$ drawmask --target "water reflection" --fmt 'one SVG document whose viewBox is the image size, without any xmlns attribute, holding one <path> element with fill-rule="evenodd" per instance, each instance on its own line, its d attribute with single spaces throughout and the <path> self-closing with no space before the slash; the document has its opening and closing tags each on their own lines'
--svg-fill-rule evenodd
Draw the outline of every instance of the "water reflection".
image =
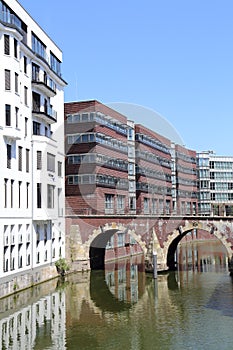
<svg viewBox="0 0 233 350">
<path fill-rule="evenodd" d="M 0 329 L 1 349 L 22 349 L 22 350 L 26 349 L 30 350 L 35 349 L 65 349 L 65 296 L 64 291 L 57 289 L 57 281 L 53 281 L 47 283 L 17 294 L 13 297 L 6 298 L 0 301 L 1 318 L 0 321 Z M 51 292 L 47 294 L 49 290 Z"/>
<path fill-rule="evenodd" d="M 97 271 L 73 274 L 66 277 L 65 283 L 60 283 L 56 280 L 44 284 L 0 301 L 0 325 L 1 349 L 44 349 L 51 350 L 90 349 L 94 350 L 149 349 L 175 350 L 180 349 L 232 349 L 233 309 L 233 284 L 228 272 L 224 252 L 220 246 L 207 244 L 195 245 L 188 244 L 180 248 L 177 257 L 179 263 L 183 263 L 177 271 L 159 275 L 156 281 L 151 274 L 145 274 L 142 257 L 135 257 L 129 260 L 122 260 L 106 265 L 105 271 Z"/>
<path fill-rule="evenodd" d="M 145 272 L 144 259 L 144 255 L 136 256 L 127 259 L 123 259 L 116 262 L 108 263 L 105 266 L 105 282 L 111 292 L 117 300 L 132 304 L 137 302 L 139 298 L 143 293 L 145 288 L 145 278 L 142 277 L 146 275 L 140 274 L 140 272 Z"/>
<path fill-rule="evenodd" d="M 192 241 L 184 244 L 178 245 L 177 257 L 178 265 L 179 270 L 196 270 L 200 272 L 205 272 L 215 270 L 217 271 L 222 268 L 227 266 L 227 256 L 225 247 L 217 241 L 213 241 L 210 243 L 204 242 L 206 241 L 200 242 L 192 242 Z"/>
</svg>

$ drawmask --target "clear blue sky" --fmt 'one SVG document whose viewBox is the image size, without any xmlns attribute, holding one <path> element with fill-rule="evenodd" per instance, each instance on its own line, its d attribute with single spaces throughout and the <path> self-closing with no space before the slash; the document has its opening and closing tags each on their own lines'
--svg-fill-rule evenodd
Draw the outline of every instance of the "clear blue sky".
<svg viewBox="0 0 233 350">
<path fill-rule="evenodd" d="M 22 5 L 59 46 L 63 52 L 63 77 L 69 84 L 65 91 L 65 102 L 81 100 L 96 99 L 104 103 L 115 102 L 122 102 L 136 104 L 156 111 L 161 115 L 175 128 L 187 147 L 198 151 L 212 149 L 219 155 L 233 155 L 233 0 L 121 0 L 116 1 L 104 0 L 70 0 L 66 2 L 55 0 L 19 0 Z M 151 127 L 155 129 L 155 124 L 151 119 Z M 142 117 L 141 124 L 145 123 Z"/>
</svg>

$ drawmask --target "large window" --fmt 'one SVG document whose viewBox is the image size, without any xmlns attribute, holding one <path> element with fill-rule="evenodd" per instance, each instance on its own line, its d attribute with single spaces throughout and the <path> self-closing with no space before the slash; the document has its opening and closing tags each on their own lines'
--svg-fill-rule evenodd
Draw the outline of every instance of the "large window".
<svg viewBox="0 0 233 350">
<path fill-rule="evenodd" d="M 33 81 L 37 81 L 41 80 L 39 78 L 40 67 L 37 65 L 33 63 L 32 64 L 32 79 Z"/>
<path fill-rule="evenodd" d="M 5 90 L 9 90 L 7 91 L 11 90 L 11 71 L 7 69 L 5 69 Z"/>
<path fill-rule="evenodd" d="M 49 60 L 47 60 L 46 51 L 46 47 L 40 39 L 33 33 L 32 34 L 32 50 L 41 57 L 47 61 Z"/>
<path fill-rule="evenodd" d="M 41 183 L 37 183 L 37 208 L 41 208 L 42 206 L 42 185 Z"/>
<path fill-rule="evenodd" d="M 118 195 L 117 198 L 117 211 L 119 212 L 123 212 L 125 208 L 125 196 L 121 195 Z"/>
<path fill-rule="evenodd" d="M 21 171 L 22 171 L 22 147 L 20 146 L 18 146 L 18 170 Z"/>
<path fill-rule="evenodd" d="M 29 172 L 29 158 L 30 150 L 28 149 L 26 149 L 26 172 Z"/>
<path fill-rule="evenodd" d="M 47 153 L 47 171 L 54 172 L 55 172 L 55 156 L 53 154 Z"/>
<path fill-rule="evenodd" d="M 12 148 L 10 144 L 7 144 L 7 168 L 10 169 L 11 169 L 11 164 L 12 152 Z"/>
<path fill-rule="evenodd" d="M 19 77 L 18 73 L 15 73 L 15 93 L 18 93 L 19 92 L 19 88 L 18 83 Z"/>
<path fill-rule="evenodd" d="M 47 185 L 47 208 L 52 209 L 54 208 L 54 186 L 52 185 Z"/>
<path fill-rule="evenodd" d="M 28 89 L 25 85 L 24 87 L 24 103 L 27 107 L 28 103 Z"/>
<path fill-rule="evenodd" d="M 42 151 L 37 151 L 37 170 L 41 170 L 42 168 Z"/>
<path fill-rule="evenodd" d="M 17 39 L 14 39 L 14 57 L 17 58 L 18 58 L 18 44 Z"/>
<path fill-rule="evenodd" d="M 8 104 L 6 104 L 5 107 L 5 122 L 6 126 L 11 126 L 11 106 Z"/>
<path fill-rule="evenodd" d="M 41 124 L 37 122 L 33 121 L 33 135 L 40 135 L 40 128 Z"/>
<path fill-rule="evenodd" d="M 113 213 L 114 209 L 114 195 L 112 194 L 105 194 L 105 212 L 108 213 Z"/>
<path fill-rule="evenodd" d="M 58 161 L 58 176 L 61 177 L 62 175 L 62 162 Z"/>
<path fill-rule="evenodd" d="M 5 33 L 4 38 L 4 54 L 6 55 L 10 55 L 10 39 L 9 35 L 6 35 Z"/>
<path fill-rule="evenodd" d="M 7 187 L 8 179 L 5 178 L 4 181 L 4 207 L 7 208 Z"/>
<path fill-rule="evenodd" d="M 57 75 L 61 76 L 61 63 L 51 51 L 50 54 L 50 64 L 51 68 Z"/>
</svg>

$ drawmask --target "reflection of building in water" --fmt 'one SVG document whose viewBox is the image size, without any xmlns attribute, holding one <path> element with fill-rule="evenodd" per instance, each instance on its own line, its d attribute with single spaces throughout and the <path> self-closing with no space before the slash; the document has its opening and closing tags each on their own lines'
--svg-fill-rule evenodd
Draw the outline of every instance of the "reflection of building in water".
<svg viewBox="0 0 233 350">
<path fill-rule="evenodd" d="M 187 270 L 191 269 L 201 271 L 209 271 L 213 269 L 213 266 L 216 266 L 216 268 L 223 267 L 227 267 L 227 257 L 225 249 L 220 242 L 216 241 L 212 241 L 211 244 L 207 244 L 204 242 L 196 242 L 178 245 L 178 255 L 177 257 L 179 265 L 179 270 Z"/>
<path fill-rule="evenodd" d="M 15 349 L 20 350 L 41 348 L 47 348 L 56 350 L 65 348 L 65 322 L 66 318 L 65 311 L 66 313 L 65 302 L 65 293 L 60 292 L 56 292 L 41 299 L 36 302 L 35 303 L 23 308 L 16 312 L 7 316 L 0 320 L 0 329 L 1 349 Z"/>
<path fill-rule="evenodd" d="M 142 257 L 134 257 L 134 259 L 121 260 L 115 263 L 110 263 L 106 264 L 105 269 L 105 279 L 110 291 L 119 301 L 123 301 L 131 303 L 134 303 L 138 301 L 140 291 L 139 284 L 140 283 L 139 278 L 139 273 L 141 269 Z"/>
<path fill-rule="evenodd" d="M 118 232 L 113 235 L 107 243 L 106 247 L 105 256 L 105 261 L 110 261 L 115 259 L 134 255 L 141 254 L 143 253 L 142 249 L 140 246 L 130 234 L 122 232 Z"/>
</svg>

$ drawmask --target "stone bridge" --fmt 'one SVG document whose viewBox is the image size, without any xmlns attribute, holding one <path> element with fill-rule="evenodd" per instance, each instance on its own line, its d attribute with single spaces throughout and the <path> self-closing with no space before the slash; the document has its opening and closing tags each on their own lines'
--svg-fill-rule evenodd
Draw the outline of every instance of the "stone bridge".
<svg viewBox="0 0 233 350">
<path fill-rule="evenodd" d="M 113 234 L 117 232 L 127 232 L 136 240 L 141 247 L 144 253 L 146 266 L 152 269 L 153 253 L 157 253 L 157 265 L 158 271 L 162 271 L 175 268 L 175 254 L 177 246 L 181 239 L 188 233 L 194 230 L 199 230 L 206 231 L 220 240 L 226 250 L 229 261 L 229 270 L 233 272 L 233 225 L 231 217 L 217 217 L 195 216 L 177 217 L 179 216 L 121 216 L 115 215 L 95 216 L 85 215 L 75 216 L 66 216 L 66 237 L 67 257 L 74 262 L 79 262 L 87 269 L 91 269 L 96 266 L 101 269 L 104 269 L 105 248 L 108 241 Z"/>
</svg>

